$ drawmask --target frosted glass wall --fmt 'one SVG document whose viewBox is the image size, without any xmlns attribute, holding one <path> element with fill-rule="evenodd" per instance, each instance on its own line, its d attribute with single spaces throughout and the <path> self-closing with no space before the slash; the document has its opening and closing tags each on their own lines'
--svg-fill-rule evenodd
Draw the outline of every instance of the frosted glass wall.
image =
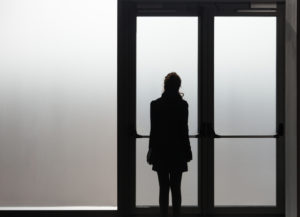
<svg viewBox="0 0 300 217">
<path fill-rule="evenodd" d="M 116 72 L 117 56 L 117 0 L 50 0 L 0 0 L 0 145 L 0 207 L 30 206 L 102 206 L 115 207 L 117 202 L 117 136 L 116 132 L 117 124 L 116 113 L 117 109 L 116 86 L 117 76 Z"/>
<path fill-rule="evenodd" d="M 276 17 L 215 17 L 215 46 L 214 56 L 215 99 L 215 130 L 217 134 L 226 135 L 272 135 L 276 133 L 276 48 Z"/>
</svg>

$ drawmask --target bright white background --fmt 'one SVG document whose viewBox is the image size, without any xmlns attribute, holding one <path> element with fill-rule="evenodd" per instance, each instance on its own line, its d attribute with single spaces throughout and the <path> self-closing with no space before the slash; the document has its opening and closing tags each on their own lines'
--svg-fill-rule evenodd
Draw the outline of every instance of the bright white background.
<svg viewBox="0 0 300 217">
<path fill-rule="evenodd" d="M 214 98 L 215 130 L 217 134 L 224 135 L 274 135 L 276 132 L 276 17 L 215 17 L 214 48 Z"/>
<path fill-rule="evenodd" d="M 116 121 L 117 101 L 116 94 L 117 70 L 117 0 L 87 0 L 0 0 L 0 145 L 0 206 L 4 207 L 17 206 L 105 206 L 109 208 L 116 206 L 117 198 L 117 149 Z"/>
</svg>

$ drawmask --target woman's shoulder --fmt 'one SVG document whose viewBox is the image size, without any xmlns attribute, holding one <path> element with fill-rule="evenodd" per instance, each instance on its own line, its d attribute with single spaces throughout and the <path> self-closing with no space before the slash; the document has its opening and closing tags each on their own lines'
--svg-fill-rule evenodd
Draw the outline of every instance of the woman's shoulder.
<svg viewBox="0 0 300 217">
<path fill-rule="evenodd" d="M 182 99 L 181 102 L 183 105 L 183 106 L 188 107 L 188 102 L 186 100 Z"/>
<path fill-rule="evenodd" d="M 156 99 L 151 101 L 150 105 L 151 103 L 151 107 L 152 106 L 163 104 L 165 103 L 165 102 L 162 97 L 160 97 Z M 178 103 L 185 107 L 188 107 L 188 102 L 185 100 L 181 98 L 181 99 L 176 102 L 177 103 Z"/>
<path fill-rule="evenodd" d="M 159 103 L 163 101 L 163 99 L 164 98 L 160 97 L 158 98 L 157 98 L 151 101 L 151 103 L 155 103 L 153 104 L 158 103 Z"/>
<path fill-rule="evenodd" d="M 150 106 L 153 106 L 159 104 L 161 102 L 161 98 L 161 97 L 154 100 L 152 100 L 150 104 L 152 105 Z"/>
</svg>

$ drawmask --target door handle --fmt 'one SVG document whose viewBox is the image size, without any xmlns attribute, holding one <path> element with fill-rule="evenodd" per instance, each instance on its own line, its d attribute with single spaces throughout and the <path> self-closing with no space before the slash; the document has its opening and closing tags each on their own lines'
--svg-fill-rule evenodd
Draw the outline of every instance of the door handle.
<svg viewBox="0 0 300 217">
<path fill-rule="evenodd" d="M 150 135 L 142 135 L 138 134 L 136 130 L 134 130 L 134 132 L 132 134 L 134 138 L 150 138 Z M 199 138 L 200 137 L 199 134 L 195 134 L 197 135 L 189 135 L 189 138 Z"/>
<path fill-rule="evenodd" d="M 134 138 L 150 138 L 150 136 L 148 135 L 142 135 L 138 134 L 136 130 L 134 130 L 133 135 Z"/>
<path fill-rule="evenodd" d="M 141 135 L 136 132 L 135 132 L 133 136 L 135 137 L 133 138 L 150 138 L 150 135 Z M 189 138 L 199 138 L 199 134 L 195 135 L 189 135 Z"/>
<path fill-rule="evenodd" d="M 284 131 L 283 125 L 282 123 L 278 125 L 277 132 L 275 135 L 220 135 L 216 134 L 212 126 L 212 124 L 208 123 L 204 123 L 201 128 L 200 133 L 195 135 L 189 135 L 189 138 L 278 138 L 282 136 Z M 136 130 L 134 130 L 133 135 L 134 138 L 150 138 L 150 135 L 142 135 L 138 134 Z"/>
<path fill-rule="evenodd" d="M 284 124 L 280 123 L 277 128 L 277 133 L 274 135 L 220 135 L 216 134 L 212 126 L 212 124 L 208 124 L 208 137 L 211 138 L 278 138 L 282 136 L 283 136 L 284 128 L 283 130 L 283 125 Z"/>
</svg>

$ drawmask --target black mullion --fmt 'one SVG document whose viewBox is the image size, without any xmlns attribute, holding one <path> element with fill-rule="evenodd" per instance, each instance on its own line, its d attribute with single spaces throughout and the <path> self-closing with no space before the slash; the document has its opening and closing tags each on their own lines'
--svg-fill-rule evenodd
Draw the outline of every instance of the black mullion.
<svg viewBox="0 0 300 217">
<path fill-rule="evenodd" d="M 130 25 L 127 27 L 130 28 L 130 38 L 129 42 L 130 44 L 129 51 L 128 55 L 130 56 L 130 63 L 129 80 L 130 78 L 129 91 L 130 97 L 129 101 L 130 107 L 130 112 L 129 116 L 130 116 L 129 130 L 132 132 L 136 127 L 136 14 L 135 3 L 130 8 Z M 136 139 L 130 132 L 130 142 L 129 146 L 130 152 L 130 169 L 129 173 L 131 174 L 131 179 L 130 177 L 131 182 L 129 187 L 131 195 L 130 200 L 130 208 L 129 206 L 130 213 L 133 213 L 135 208 L 136 202 Z"/>
<path fill-rule="evenodd" d="M 200 79 L 201 89 L 200 93 L 201 99 L 201 108 L 200 112 L 201 120 L 200 124 L 199 133 L 203 135 L 206 130 L 205 125 L 208 121 L 208 107 L 207 103 L 208 95 L 208 78 L 207 80 L 208 74 L 208 56 L 207 54 L 209 49 L 208 40 L 209 39 L 208 34 L 208 29 L 209 25 L 208 18 L 208 12 L 206 7 L 203 8 L 201 32 L 201 36 L 202 36 L 201 40 L 202 44 L 201 51 L 201 63 L 202 61 L 201 68 Z M 208 138 L 202 137 L 200 139 L 201 147 L 200 145 L 201 151 L 201 155 L 199 156 L 201 161 L 201 176 L 202 180 L 201 181 L 200 194 L 201 202 L 200 207 L 202 210 L 202 215 L 205 216 L 208 214 L 208 196 L 209 192 L 208 185 L 209 181 L 208 176 L 208 170 L 209 172 L 208 164 L 207 139 Z"/>
<path fill-rule="evenodd" d="M 276 123 L 278 127 L 283 126 L 285 109 L 284 106 L 284 97 L 285 93 L 284 88 L 284 68 L 285 63 L 284 58 L 285 58 L 284 39 L 284 32 L 285 14 L 284 10 L 285 8 L 283 4 L 278 4 L 277 6 L 278 8 L 277 25 L 277 42 L 276 40 L 277 47 L 276 54 L 277 52 L 276 79 L 276 87 L 277 85 L 276 92 L 276 109 L 277 107 L 276 114 Z M 285 184 L 284 177 L 285 173 L 284 166 L 285 155 L 284 138 L 283 129 L 276 129 L 283 132 L 276 132 L 281 134 L 276 141 L 276 203 L 278 210 L 278 212 L 284 214 L 285 204 L 285 199 L 284 191 L 285 193 L 284 182 Z"/>
<path fill-rule="evenodd" d="M 132 211 L 131 209 L 134 202 L 133 196 L 134 192 L 134 186 L 133 179 L 134 175 L 131 170 L 134 165 L 133 158 L 134 151 L 132 149 L 132 144 L 135 139 L 130 136 L 130 125 L 132 122 L 133 114 L 131 111 L 132 103 L 135 102 L 131 99 L 132 75 L 132 58 L 129 54 L 132 49 L 132 11 L 133 5 L 129 3 L 119 2 L 118 7 L 118 79 L 118 98 L 118 138 L 117 150 L 118 158 L 118 162 L 117 160 L 118 167 L 117 171 L 118 175 L 118 213 L 121 215 L 129 215 Z"/>
<path fill-rule="evenodd" d="M 210 135 L 210 127 L 211 125 L 213 130 L 214 128 L 214 17 L 216 13 L 216 5 L 211 5 L 213 6 L 209 8 L 209 19 L 208 38 L 209 36 L 208 45 L 209 46 L 208 53 L 208 99 L 207 103 L 208 107 L 208 132 Z M 214 212 L 214 139 L 215 138 L 211 137 L 207 139 L 208 151 L 208 160 L 209 158 L 208 165 L 209 169 L 208 174 L 209 181 L 208 190 L 209 188 L 208 201 L 209 211 L 212 215 Z"/>
<path fill-rule="evenodd" d="M 199 10 L 198 19 L 198 77 L 197 75 L 198 83 L 198 90 L 197 88 L 198 94 L 198 136 L 201 129 L 202 117 L 201 112 L 202 114 L 203 101 L 202 103 L 203 98 L 202 93 L 202 86 L 203 86 L 201 82 L 202 80 L 202 49 L 203 43 L 202 39 L 203 39 L 202 35 L 203 29 L 203 22 L 202 9 L 201 12 Z M 202 160 L 203 150 L 202 146 L 203 142 L 201 138 L 199 136 L 198 138 L 197 142 L 198 146 L 198 149 L 197 147 L 198 153 L 198 172 L 197 170 L 198 178 L 198 212 L 201 213 L 203 200 L 202 193 L 202 180 L 203 176 L 202 171 L 202 164 L 203 166 Z"/>
<path fill-rule="evenodd" d="M 133 22 L 132 29 L 131 34 L 132 32 L 131 38 L 132 36 L 131 45 L 131 49 L 132 47 L 131 53 L 132 59 L 133 57 L 131 69 L 132 79 L 132 83 L 131 87 L 134 87 L 130 90 L 131 96 L 131 105 L 132 105 L 131 109 L 131 113 L 132 119 L 131 117 L 132 122 L 131 124 L 132 128 L 130 129 L 136 129 L 136 24 L 137 26 L 135 11 L 134 9 L 132 12 L 133 14 L 134 12 L 132 20 Z M 132 179 L 132 187 L 133 187 L 132 191 L 131 191 L 133 195 L 132 196 L 131 210 L 135 210 L 134 209 L 136 205 L 136 140 L 137 139 L 133 138 L 132 145 L 132 155 L 131 160 L 132 170 L 131 170 L 133 174 Z"/>
</svg>

